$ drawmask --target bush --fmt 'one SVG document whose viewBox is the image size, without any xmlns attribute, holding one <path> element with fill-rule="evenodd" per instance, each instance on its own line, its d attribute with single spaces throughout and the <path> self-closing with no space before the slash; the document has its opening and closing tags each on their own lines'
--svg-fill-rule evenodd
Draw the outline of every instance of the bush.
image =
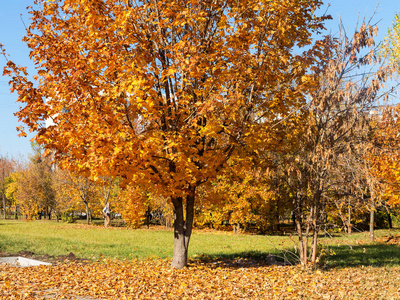
<svg viewBox="0 0 400 300">
<path fill-rule="evenodd" d="M 77 219 L 73 214 L 72 212 L 64 212 L 61 217 L 62 221 L 66 223 L 75 223 Z"/>
</svg>

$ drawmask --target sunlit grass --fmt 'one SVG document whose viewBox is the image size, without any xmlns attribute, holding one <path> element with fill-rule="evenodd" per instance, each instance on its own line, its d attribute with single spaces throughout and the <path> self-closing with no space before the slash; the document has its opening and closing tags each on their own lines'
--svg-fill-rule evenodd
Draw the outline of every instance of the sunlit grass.
<svg viewBox="0 0 400 300">
<path fill-rule="evenodd" d="M 70 224 L 52 221 L 34 221 L 30 222 L 9 220 L 0 220 L 0 252 L 12 254 L 29 251 L 39 255 L 48 255 L 55 256 L 68 254 L 72 252 L 79 258 L 96 259 L 102 257 L 122 259 L 130 259 L 135 258 L 142 259 L 150 257 L 170 258 L 173 254 L 173 231 L 162 227 L 136 230 L 121 228 L 112 228 L 106 229 L 100 226 L 88 226 L 80 224 Z M 269 254 L 278 255 L 296 263 L 296 256 L 295 251 L 297 240 L 296 236 L 270 236 L 239 234 L 234 234 L 230 232 L 203 231 L 195 230 L 192 235 L 189 248 L 189 256 L 193 258 L 205 257 L 215 259 L 228 259 L 244 257 L 263 258 Z M 321 248 L 325 253 L 326 267 L 336 267 L 369 265 L 376 266 L 400 266 L 400 247 L 396 245 L 388 245 L 380 242 L 370 243 L 368 233 L 356 233 L 351 235 L 342 234 L 328 235 L 320 239 Z M 400 231 L 377 230 L 376 235 L 378 239 L 383 236 L 396 235 Z"/>
<path fill-rule="evenodd" d="M 122 228 L 114 228 L 106 229 L 102 227 L 74 224 L 58 223 L 51 221 L 34 221 L 30 222 L 20 221 L 2 221 L 0 223 L 0 251 L 7 253 L 18 253 L 22 251 L 30 251 L 36 254 L 47 254 L 52 256 L 63 255 L 73 252 L 77 256 L 83 258 L 98 258 L 99 256 L 122 259 L 154 257 L 159 257 L 163 258 L 172 257 L 173 251 L 173 231 L 160 229 L 142 229 L 134 230 Z M 205 255 L 211 257 L 232 257 L 246 255 L 266 255 L 270 253 L 278 254 L 283 250 L 294 247 L 290 237 L 250 235 L 226 233 L 215 233 L 194 231 L 191 238 L 189 256 L 194 257 Z"/>
</svg>

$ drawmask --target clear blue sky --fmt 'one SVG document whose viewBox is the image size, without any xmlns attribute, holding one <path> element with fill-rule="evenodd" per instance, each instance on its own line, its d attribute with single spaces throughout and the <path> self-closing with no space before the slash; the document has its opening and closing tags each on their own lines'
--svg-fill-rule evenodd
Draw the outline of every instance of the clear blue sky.
<svg viewBox="0 0 400 300">
<path fill-rule="evenodd" d="M 378 23 L 380 30 L 378 36 L 378 40 L 382 40 L 393 21 L 396 13 L 400 12 L 400 0 L 380 0 L 326 0 L 322 11 L 328 9 L 328 13 L 334 18 L 325 25 L 332 34 L 338 33 L 339 15 L 349 33 L 354 31 L 358 19 L 362 20 L 364 16 L 370 17 L 379 3 L 374 19 Z M 4 45 L 14 62 L 20 65 L 27 66 L 31 74 L 34 72 L 33 64 L 29 61 L 29 52 L 22 40 L 25 31 L 23 23 L 21 19 L 21 14 L 25 24 L 29 24 L 29 16 L 26 10 L 27 5 L 32 5 L 33 0 L 8 0 L 2 2 L 0 12 L 0 43 Z M 30 141 L 31 135 L 26 138 L 19 138 L 15 128 L 20 125 L 14 114 L 18 109 L 19 105 L 15 103 L 17 96 L 9 92 L 8 77 L 4 77 L 0 76 L 0 153 L 7 153 L 13 156 L 26 155 L 31 152 Z M 4 57 L 0 57 L 0 64 L 1 74 L 5 63 Z"/>
</svg>

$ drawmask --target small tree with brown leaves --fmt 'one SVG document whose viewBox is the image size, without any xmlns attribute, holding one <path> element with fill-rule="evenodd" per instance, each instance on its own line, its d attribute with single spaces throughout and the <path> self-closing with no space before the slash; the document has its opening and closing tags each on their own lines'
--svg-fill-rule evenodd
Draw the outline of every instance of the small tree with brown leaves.
<svg viewBox="0 0 400 300">
<path fill-rule="evenodd" d="M 379 99 L 386 94 L 380 92 L 388 77 L 391 73 L 391 68 L 383 64 L 377 53 L 373 38 L 377 31 L 377 27 L 363 23 L 359 30 L 355 32 L 352 38 L 348 38 L 342 29 L 339 38 L 331 38 L 333 45 L 331 56 L 315 73 L 319 80 L 319 84 L 310 95 L 310 100 L 307 107 L 302 112 L 302 129 L 299 135 L 299 148 L 288 158 L 288 167 L 289 184 L 293 192 L 294 213 L 299 240 L 300 258 L 303 265 L 307 264 L 309 258 L 308 253 L 308 240 L 312 235 L 311 262 L 317 263 L 317 240 L 321 225 L 324 221 L 326 208 L 331 191 L 337 189 L 337 185 L 353 166 L 346 163 L 347 157 L 356 155 L 359 159 L 363 152 L 359 150 L 371 142 L 367 135 L 369 112 L 376 106 Z M 351 185 L 356 181 L 346 183 Z"/>
</svg>

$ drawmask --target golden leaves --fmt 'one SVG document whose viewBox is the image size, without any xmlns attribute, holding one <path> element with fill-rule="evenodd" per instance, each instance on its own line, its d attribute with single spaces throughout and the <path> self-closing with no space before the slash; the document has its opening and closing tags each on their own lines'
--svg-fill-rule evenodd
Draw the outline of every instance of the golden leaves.
<svg viewBox="0 0 400 300">
<path fill-rule="evenodd" d="M 198 1 L 191 1 L 191 5 L 179 2 L 162 1 L 143 3 L 134 7 L 117 1 L 92 1 L 85 3 L 71 0 L 59 5 L 55 2 L 46 2 L 43 8 L 33 12 L 36 34 L 28 32 L 26 40 L 32 50 L 32 56 L 39 70 L 39 89 L 30 90 L 23 76 L 25 69 L 10 65 L 9 69 L 22 75 L 13 85 L 21 94 L 19 101 L 27 103 L 29 107 L 19 113 L 20 118 L 33 130 L 41 129 L 36 139 L 53 151 L 62 165 L 83 170 L 90 166 L 95 177 L 104 174 L 118 164 L 116 173 L 130 179 L 134 164 L 137 171 L 147 174 L 143 167 L 155 162 L 153 156 L 163 157 L 155 161 L 161 177 L 167 182 L 171 172 L 164 164 L 167 159 L 174 159 L 179 165 L 178 188 L 196 178 L 200 181 L 213 174 L 213 169 L 227 158 L 213 159 L 224 156 L 226 144 L 242 137 L 258 133 L 246 113 L 253 110 L 256 116 L 263 116 L 269 105 L 255 105 L 259 103 L 275 102 L 279 110 L 271 116 L 273 118 L 294 103 L 281 104 L 290 98 L 264 96 L 287 79 L 288 70 L 276 70 L 283 66 L 288 69 L 293 62 L 289 48 L 293 43 L 310 36 L 309 30 L 319 21 L 308 19 L 302 8 L 318 5 L 318 1 L 293 5 L 293 18 L 300 24 L 286 26 L 287 9 L 292 9 L 285 1 L 284 7 L 267 1 L 237 5 L 231 1 L 225 4 L 211 3 L 200 5 Z M 175 146 L 168 146 L 169 132 L 178 132 L 180 137 Z M 41 128 L 39 124 L 50 116 L 54 118 L 55 127 Z M 199 136 L 213 142 L 206 147 L 199 142 Z M 258 95 L 248 95 L 248 86 L 253 85 Z M 287 95 L 287 86 L 282 85 L 281 95 Z M 285 32 L 285 36 L 276 36 L 275 30 Z M 308 63 L 301 65 L 296 61 L 298 68 L 307 68 Z M 210 166 L 205 171 L 200 170 L 206 165 Z M 302 87 L 307 88 L 307 82 L 303 82 Z M 255 49 L 260 55 L 252 55 Z M 44 96 L 50 101 L 43 103 Z M 252 132 L 240 132 L 247 129 Z"/>
<path fill-rule="evenodd" d="M 84 264 L 80 263 L 69 263 L 47 266 L 24 268 L 5 266 L 0 266 L 0 296 L 4 299 L 40 298 L 45 297 L 75 299 L 79 297 L 92 297 L 98 299 L 167 299 L 171 298 L 188 299 L 295 299 L 302 298 L 313 299 L 336 298 L 340 299 L 349 298 L 359 298 L 370 299 L 377 298 L 394 299 L 400 296 L 397 285 L 399 278 L 399 268 L 349 268 L 326 271 L 311 272 L 303 271 L 298 267 L 271 266 L 249 262 L 231 262 L 203 263 L 195 261 L 190 263 L 189 269 L 178 270 L 170 269 L 170 261 L 156 259 L 142 261 L 122 262 L 105 260 L 100 262 Z M 380 288 L 384 283 L 385 289 Z"/>
</svg>

